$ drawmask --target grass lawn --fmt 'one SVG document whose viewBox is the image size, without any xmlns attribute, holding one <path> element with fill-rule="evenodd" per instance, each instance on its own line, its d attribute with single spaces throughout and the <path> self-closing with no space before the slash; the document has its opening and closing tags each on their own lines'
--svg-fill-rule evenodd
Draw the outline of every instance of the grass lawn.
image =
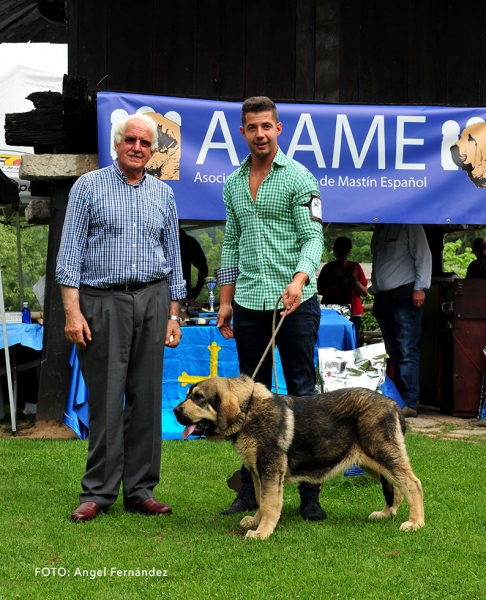
<svg viewBox="0 0 486 600">
<path fill-rule="evenodd" d="M 383 507 L 381 486 L 366 476 L 339 478 L 324 483 L 321 502 L 329 517 L 322 523 L 304 523 L 299 514 L 297 485 L 286 484 L 282 519 L 272 536 L 264 541 L 246 539 L 239 525 L 240 515 L 221 517 L 218 512 L 230 504 L 235 493 L 226 486 L 226 481 L 240 465 L 230 443 L 211 444 L 204 440 L 163 442 L 162 480 L 156 491 L 157 498 L 171 505 L 175 514 L 169 517 L 149 517 L 125 513 L 120 498 L 107 513 L 86 524 L 72 524 L 68 517 L 77 504 L 80 479 L 84 471 L 87 443 L 79 440 L 59 441 L 0 438 L 0 598 L 88 599 L 198 599 L 267 600 L 290 598 L 396 599 L 477 599 L 486 597 L 485 444 L 432 439 L 408 432 L 406 442 L 412 465 L 424 488 L 426 527 L 416 532 L 399 532 L 399 526 L 408 516 L 408 506 L 404 500 L 396 520 L 368 521 L 368 514 Z"/>
</svg>

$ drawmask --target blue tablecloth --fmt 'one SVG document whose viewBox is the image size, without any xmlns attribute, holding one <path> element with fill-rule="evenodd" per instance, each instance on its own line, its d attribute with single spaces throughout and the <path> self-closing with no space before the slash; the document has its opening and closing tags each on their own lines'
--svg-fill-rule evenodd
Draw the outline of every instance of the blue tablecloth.
<svg viewBox="0 0 486 600">
<path fill-rule="evenodd" d="M 347 319 L 343 317 L 340 313 L 333 309 L 327 309 L 323 308 L 321 311 L 321 320 L 318 335 L 317 347 L 332 347 L 341 350 L 354 350 L 357 346 L 355 329 L 353 323 Z"/>
<path fill-rule="evenodd" d="M 21 344 L 22 346 L 29 347 L 37 351 L 42 350 L 43 344 L 43 326 L 36 324 L 12 323 L 7 323 L 6 326 L 7 331 L 8 347 L 12 346 L 16 344 Z M 0 322 L 0 349 L 4 349 L 3 326 Z"/>
<path fill-rule="evenodd" d="M 183 428 L 177 423 L 172 409 L 184 399 L 189 385 L 209 376 L 231 377 L 239 374 L 239 370 L 235 343 L 233 339 L 226 340 L 215 326 L 209 325 L 204 326 L 190 325 L 183 328 L 183 339 L 176 349 L 165 349 L 162 391 L 163 402 L 162 411 L 162 419 L 163 439 L 180 439 Z M 73 429 L 80 438 L 85 439 L 88 434 L 88 412 L 87 391 L 80 370 L 74 347 L 70 361 L 73 371 L 70 391 L 64 415 L 64 423 Z M 353 350 L 356 346 L 356 338 L 353 324 L 333 309 L 322 309 L 315 359 L 317 365 L 317 347 L 334 347 L 341 350 Z M 286 393 L 285 383 L 277 351 L 277 376 L 279 393 Z"/>
</svg>

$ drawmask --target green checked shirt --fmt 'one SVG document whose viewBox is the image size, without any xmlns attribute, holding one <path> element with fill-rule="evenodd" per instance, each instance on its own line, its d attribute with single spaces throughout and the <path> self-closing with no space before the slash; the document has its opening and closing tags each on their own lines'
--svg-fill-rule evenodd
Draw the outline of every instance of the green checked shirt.
<svg viewBox="0 0 486 600">
<path fill-rule="evenodd" d="M 218 274 L 220 285 L 236 283 L 235 300 L 239 305 L 251 310 L 273 310 L 277 300 L 291 281 L 296 271 L 308 274 L 309 280 L 302 293 L 302 302 L 308 300 L 316 291 L 316 269 L 320 264 L 323 247 L 323 234 L 321 222 L 312 219 L 310 205 L 312 200 L 319 197 L 318 183 L 313 175 L 301 164 L 288 157 L 278 148 L 269 173 L 260 186 L 254 203 L 250 193 L 249 180 L 251 160 L 249 155 L 241 165 L 226 181 L 223 192 L 227 219 L 221 259 L 221 268 Z"/>
</svg>

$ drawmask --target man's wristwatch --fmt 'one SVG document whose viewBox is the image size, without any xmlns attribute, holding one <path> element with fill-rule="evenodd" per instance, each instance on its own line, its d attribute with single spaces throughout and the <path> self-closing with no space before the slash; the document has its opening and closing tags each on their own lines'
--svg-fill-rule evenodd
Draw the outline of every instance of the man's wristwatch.
<svg viewBox="0 0 486 600">
<path fill-rule="evenodd" d="M 169 315 L 168 318 L 168 320 L 177 321 L 181 326 L 182 320 L 179 316 L 173 315 Z"/>
</svg>

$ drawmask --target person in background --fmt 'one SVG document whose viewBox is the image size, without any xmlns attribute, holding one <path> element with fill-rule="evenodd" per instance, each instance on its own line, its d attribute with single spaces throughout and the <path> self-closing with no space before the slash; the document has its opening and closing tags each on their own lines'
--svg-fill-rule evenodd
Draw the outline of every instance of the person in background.
<svg viewBox="0 0 486 600">
<path fill-rule="evenodd" d="M 275 103 L 267 97 L 252 97 L 243 102 L 240 130 L 251 152 L 226 181 L 223 192 L 227 219 L 219 273 L 220 301 L 217 324 L 224 338 L 235 337 L 240 371 L 252 377 L 271 338 L 274 307 L 281 295 L 283 307 L 288 311 L 276 338 L 288 394 L 296 396 L 315 395 L 316 374 L 314 362 L 314 352 L 320 321 L 320 309 L 317 297 L 315 272 L 320 263 L 323 247 L 319 186 L 314 176 L 303 166 L 282 153 L 277 142 L 282 129 Z M 301 516 L 308 520 L 323 520 L 326 516 L 319 503 L 320 484 L 301 483 L 299 487 Z M 232 505 L 221 513 L 227 515 L 258 508 L 251 473 L 243 467 L 241 473 L 242 487 Z M 272 358 L 269 352 L 254 379 L 272 389 Z"/>
<path fill-rule="evenodd" d="M 476 257 L 476 260 L 474 260 L 469 264 L 466 275 L 466 279 L 486 279 L 486 238 L 482 237 L 478 237 L 473 242 L 472 247 L 472 251 Z"/>
<path fill-rule="evenodd" d="M 419 349 L 425 292 L 430 287 L 432 268 L 432 258 L 423 227 L 419 225 L 386 224 L 376 226 L 371 241 L 371 250 L 373 260 L 370 293 L 374 295 L 373 313 L 382 332 L 386 350 L 392 362 L 394 370 L 394 383 L 405 404 L 402 410 L 405 417 L 416 417 L 419 392 L 420 353 Z"/>
<path fill-rule="evenodd" d="M 187 299 L 195 301 L 201 292 L 205 283 L 205 279 L 208 275 L 208 264 L 204 253 L 199 243 L 194 237 L 190 236 L 179 226 L 179 237 L 183 276 L 186 283 L 187 295 Z M 198 275 L 196 285 L 192 288 L 191 271 L 192 264 L 198 271 Z"/>
<path fill-rule="evenodd" d="M 318 294 L 322 296 L 321 304 L 351 305 L 351 319 L 355 326 L 356 337 L 358 341 L 362 322 L 363 308 L 361 298 L 368 296 L 367 280 L 362 268 L 359 263 L 348 260 L 353 245 L 349 238 L 341 236 L 335 239 L 333 250 L 336 260 L 325 264 L 321 270 L 317 282 Z"/>
<path fill-rule="evenodd" d="M 181 338 L 178 300 L 186 296 L 180 258 L 177 213 L 172 189 L 163 182 L 146 173 L 145 166 L 157 148 L 157 131 L 154 121 L 146 116 L 131 115 L 118 123 L 114 132 L 114 142 L 117 158 L 111 166 L 82 175 L 71 189 L 57 262 L 56 280 L 60 284 L 66 318 L 64 335 L 76 346 L 81 369 L 89 393 L 89 439 L 86 471 L 81 482 L 83 490 L 79 507 L 70 515 L 73 522 L 84 522 L 95 518 L 115 502 L 122 482 L 125 510 L 149 515 L 171 514 L 171 508 L 155 499 L 153 490 L 160 480 L 162 377 L 164 346 L 176 348 Z"/>
</svg>

